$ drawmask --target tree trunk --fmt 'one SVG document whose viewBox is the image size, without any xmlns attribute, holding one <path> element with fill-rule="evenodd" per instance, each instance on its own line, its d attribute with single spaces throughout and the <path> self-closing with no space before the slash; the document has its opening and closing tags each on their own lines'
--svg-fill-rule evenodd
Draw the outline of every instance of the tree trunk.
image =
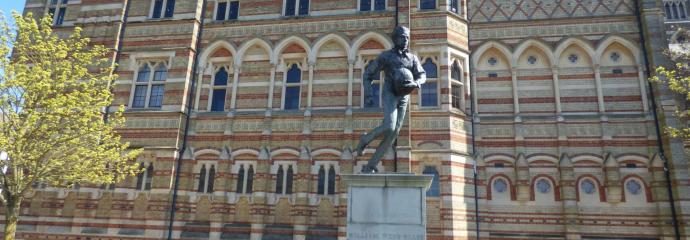
<svg viewBox="0 0 690 240">
<path fill-rule="evenodd" d="M 8 199 L 6 207 L 5 222 L 4 240 L 14 240 L 15 236 L 18 219 L 19 212 L 20 208 L 20 200 L 10 200 Z"/>
</svg>

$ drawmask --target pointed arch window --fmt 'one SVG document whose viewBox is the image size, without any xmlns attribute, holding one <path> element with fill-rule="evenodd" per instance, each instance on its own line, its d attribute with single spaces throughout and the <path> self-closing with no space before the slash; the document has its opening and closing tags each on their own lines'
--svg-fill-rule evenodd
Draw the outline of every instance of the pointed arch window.
<svg viewBox="0 0 690 240">
<path fill-rule="evenodd" d="M 226 65 L 221 67 L 217 69 L 215 73 L 213 79 L 213 87 L 211 93 L 211 100 L 210 111 L 225 111 L 225 102 L 227 91 L 227 87 L 229 75 Z"/>
<path fill-rule="evenodd" d="M 671 3 L 666 2 L 665 4 L 664 2 L 664 6 L 667 20 L 668 19 L 673 19 L 672 13 L 671 10 Z"/>
<path fill-rule="evenodd" d="M 421 91 L 421 107 L 434 107 L 438 106 L 438 86 L 437 82 L 438 82 L 437 66 L 431 58 L 427 58 L 422 65 L 426 73 L 427 80 L 426 83 L 422 84 Z"/>
<path fill-rule="evenodd" d="M 199 172 L 198 179 L 197 192 L 204 193 L 213 193 L 214 189 L 215 176 L 216 170 L 215 164 L 205 163 L 207 164 L 201 164 L 201 166 Z"/>
<path fill-rule="evenodd" d="M 253 164 L 245 163 L 241 164 L 237 173 L 238 178 L 237 179 L 236 189 L 236 193 L 245 194 L 247 194 L 252 193 L 253 187 L 253 179 L 254 171 Z"/>
<path fill-rule="evenodd" d="M 163 62 L 145 62 L 140 65 L 137 74 L 137 78 L 133 86 L 133 95 L 130 106 L 133 108 L 159 108 L 162 106 L 162 102 L 165 89 L 165 82 L 167 79 L 167 65 Z M 155 69 L 153 74 L 151 74 L 151 69 Z"/>
<path fill-rule="evenodd" d="M 336 188 L 336 177 L 337 173 L 334 165 L 326 164 L 320 166 L 318 171 L 317 182 L 317 194 L 322 195 L 331 195 L 335 194 Z"/>
<path fill-rule="evenodd" d="M 381 107 L 381 101 L 382 89 L 381 87 L 383 83 L 382 78 L 383 72 L 379 72 L 381 73 L 375 76 L 371 83 L 371 87 L 373 103 L 368 106 L 364 104 L 367 104 L 363 102 L 363 107 Z M 367 63 L 363 69 L 362 68 L 362 73 L 364 73 L 368 66 L 370 61 L 372 60 L 368 60 Z M 362 94 L 363 92 L 364 93 L 363 89 L 363 85 L 362 87 Z M 364 94 L 361 95 L 365 98 Z M 362 76 L 362 79 L 364 79 L 364 76 Z"/>
<path fill-rule="evenodd" d="M 464 82 L 462 78 L 463 74 L 459 64 L 456 60 L 451 67 L 451 104 L 453 108 L 464 110 L 465 109 L 464 102 Z"/>
<path fill-rule="evenodd" d="M 294 63 L 288 66 L 290 66 L 286 74 L 283 104 L 283 109 L 299 109 L 300 105 L 300 101 L 302 78 L 302 71 L 298 64 Z"/>
<path fill-rule="evenodd" d="M 137 181 L 136 190 L 150 190 L 152 185 L 152 181 L 154 170 L 153 163 L 143 163 L 143 162 L 139 164 L 140 171 L 137 175 Z"/>
<path fill-rule="evenodd" d="M 291 164 L 280 164 L 276 173 L 276 185 L 275 194 L 292 194 L 292 182 L 294 173 L 293 168 Z"/>
<path fill-rule="evenodd" d="M 440 195 L 440 191 L 439 174 L 435 166 L 426 166 L 423 171 L 424 176 L 425 175 L 433 175 L 432 183 L 426 193 L 426 196 L 431 197 L 439 197 Z"/>
</svg>

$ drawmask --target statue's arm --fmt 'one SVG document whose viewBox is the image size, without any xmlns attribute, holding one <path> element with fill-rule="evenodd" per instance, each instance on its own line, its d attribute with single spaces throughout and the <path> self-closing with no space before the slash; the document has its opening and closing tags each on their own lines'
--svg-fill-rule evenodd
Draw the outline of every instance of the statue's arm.
<svg viewBox="0 0 690 240">
<path fill-rule="evenodd" d="M 382 67 L 382 62 L 383 60 L 380 54 L 377 58 L 369 63 L 366 68 L 363 75 L 363 82 L 365 102 L 365 106 L 369 106 L 373 101 L 373 94 L 371 86 L 373 81 L 376 77 L 376 75 L 381 73 Z"/>
<path fill-rule="evenodd" d="M 417 56 L 414 56 L 413 61 L 413 67 L 412 71 L 415 81 L 420 89 L 421 85 L 425 83 L 426 81 L 426 73 L 424 69 L 421 65 L 419 60 Z"/>
</svg>

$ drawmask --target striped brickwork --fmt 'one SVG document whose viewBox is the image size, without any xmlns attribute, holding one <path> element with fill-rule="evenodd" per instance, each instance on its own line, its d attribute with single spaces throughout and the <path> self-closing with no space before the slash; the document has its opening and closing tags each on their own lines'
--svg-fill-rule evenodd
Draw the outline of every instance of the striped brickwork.
<svg viewBox="0 0 690 240">
<path fill-rule="evenodd" d="M 19 236 L 28 239 L 72 239 L 79 236 L 106 239 L 161 239 L 167 237 L 175 175 L 180 176 L 172 235 L 176 239 L 345 239 L 347 191 L 337 174 L 357 173 L 375 149 L 369 147 L 361 157 L 351 152 L 360 134 L 377 126 L 382 117 L 378 108 L 363 108 L 362 72 L 368 62 L 393 45 L 388 34 L 396 22 L 395 1 L 386 0 L 386 11 L 358 12 L 358 1 L 311 1 L 309 16 L 283 17 L 283 0 L 241 1 L 238 21 L 216 21 L 217 1 L 176 0 L 173 18 L 151 19 L 153 3 L 149 0 L 132 0 L 118 64 L 114 105 L 126 107 L 127 126 L 119 131 L 125 140 L 146 150 L 137 161 L 153 166 L 151 189 L 142 190 L 134 177 L 116 185 L 114 191 L 86 185 L 70 190 L 43 188 L 25 202 Z M 397 151 L 387 153 L 378 169 L 385 172 L 397 171 L 420 173 L 431 166 L 439 173 L 440 195 L 427 198 L 428 239 L 475 239 L 478 221 L 481 239 L 668 239 L 672 237 L 661 161 L 657 154 L 656 136 L 643 75 L 644 64 L 631 1 L 549 2 L 523 1 L 513 5 L 489 0 L 461 2 L 459 14 L 450 12 L 448 1 L 437 1 L 436 10 L 421 10 L 418 1 L 400 1 L 398 22 L 412 28 L 412 51 L 424 61 L 428 59 L 437 66 L 437 77 L 428 79 L 437 85 L 438 106 L 422 106 L 420 92 L 411 95 L 410 114 L 400 134 Z M 74 0 L 69 2 L 64 24 L 54 29 L 66 34 L 77 24 L 96 43 L 116 47 L 125 0 Z M 167 78 L 163 81 L 164 91 L 161 107 L 135 108 L 135 91 L 144 65 L 167 67 Z M 292 194 L 276 193 L 279 169 L 289 166 L 294 171 Z M 319 172 L 333 168 L 336 174 L 332 194 L 320 193 Z M 199 192 L 202 168 L 215 170 L 213 193 Z M 285 110 L 287 87 L 299 87 L 298 109 Z M 243 173 L 251 166 L 254 172 L 251 193 L 237 191 Z M 47 12 L 47 0 L 28 0 L 26 10 L 40 16 Z M 226 90 L 222 112 L 211 112 L 214 90 Z M 189 92 L 193 95 L 188 138 L 183 138 Z M 298 83 L 287 83 L 289 69 L 296 65 L 301 78 Z M 453 87 L 461 86 L 461 107 L 453 107 Z M 202 38 L 197 40 L 202 7 L 206 7 Z M 221 68 L 227 75 L 226 85 L 214 84 Z M 474 192 L 473 168 L 476 162 L 478 196 Z M 458 79 L 451 78 L 452 65 L 460 67 Z M 184 140 L 188 143 L 183 156 L 177 156 Z M 475 218 L 475 198 L 478 202 L 480 219 Z M 198 55 L 198 68 L 193 70 L 194 56 Z M 192 90 L 193 78 L 199 80 Z"/>
</svg>

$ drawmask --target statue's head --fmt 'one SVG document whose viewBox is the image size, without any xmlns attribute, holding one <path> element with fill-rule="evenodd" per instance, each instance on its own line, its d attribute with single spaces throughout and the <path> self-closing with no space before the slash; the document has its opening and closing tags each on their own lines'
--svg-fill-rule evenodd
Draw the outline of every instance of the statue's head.
<svg viewBox="0 0 690 240">
<path fill-rule="evenodd" d="M 401 26 L 397 26 L 393 31 L 391 35 L 391 37 L 393 40 L 396 49 L 407 49 L 409 44 L 410 32 L 410 31 L 407 27 Z"/>
</svg>

